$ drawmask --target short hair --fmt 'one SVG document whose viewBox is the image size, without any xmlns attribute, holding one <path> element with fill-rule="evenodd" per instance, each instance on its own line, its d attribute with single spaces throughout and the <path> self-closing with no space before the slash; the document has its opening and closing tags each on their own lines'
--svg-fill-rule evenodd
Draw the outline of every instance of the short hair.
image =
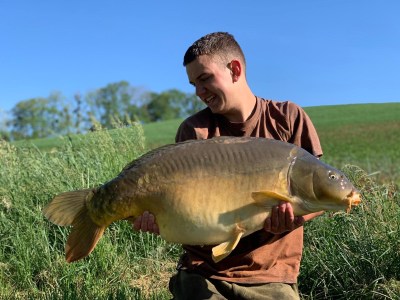
<svg viewBox="0 0 400 300">
<path fill-rule="evenodd" d="M 187 50 L 184 56 L 183 66 L 185 66 L 193 61 L 202 55 L 217 55 L 221 58 L 227 60 L 232 58 L 232 56 L 237 57 L 243 61 L 241 62 L 245 65 L 246 64 L 244 55 L 242 50 L 240 46 L 236 40 L 235 40 L 234 36 L 226 32 L 216 32 L 205 35 L 193 43 Z"/>
</svg>

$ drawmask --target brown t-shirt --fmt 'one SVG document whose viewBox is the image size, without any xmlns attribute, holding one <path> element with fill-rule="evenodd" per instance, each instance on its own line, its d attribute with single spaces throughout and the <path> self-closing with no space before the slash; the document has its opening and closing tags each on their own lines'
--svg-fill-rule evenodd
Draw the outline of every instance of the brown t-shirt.
<svg viewBox="0 0 400 300">
<path fill-rule="evenodd" d="M 296 283 L 299 271 L 303 245 L 303 226 L 290 232 L 277 235 L 261 230 L 254 233 L 242 239 L 234 250 L 229 256 L 218 263 L 214 263 L 211 257 L 211 246 L 190 246 L 184 245 L 185 252 L 181 258 L 178 268 L 199 273 L 204 276 L 227 281 L 241 283 L 260 283 L 273 282 Z M 207 108 L 186 119 L 179 127 L 176 137 L 176 142 L 192 139 L 207 139 L 218 136 L 247 136 L 271 138 L 292 143 L 303 148 L 318 157 L 322 155 L 322 151 L 317 133 L 309 117 L 300 107 L 290 101 L 284 102 L 277 102 L 256 97 L 256 105 L 249 119 L 242 123 L 232 123 L 222 115 L 214 114 Z"/>
</svg>

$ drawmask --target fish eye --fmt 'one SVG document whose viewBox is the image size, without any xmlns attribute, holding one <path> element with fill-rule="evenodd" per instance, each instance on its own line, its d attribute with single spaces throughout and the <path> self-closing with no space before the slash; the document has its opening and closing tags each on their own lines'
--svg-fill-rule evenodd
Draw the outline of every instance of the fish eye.
<svg viewBox="0 0 400 300">
<path fill-rule="evenodd" d="M 331 172 L 330 171 L 328 175 L 329 179 L 333 180 L 337 180 L 338 178 L 337 174 Z"/>
</svg>

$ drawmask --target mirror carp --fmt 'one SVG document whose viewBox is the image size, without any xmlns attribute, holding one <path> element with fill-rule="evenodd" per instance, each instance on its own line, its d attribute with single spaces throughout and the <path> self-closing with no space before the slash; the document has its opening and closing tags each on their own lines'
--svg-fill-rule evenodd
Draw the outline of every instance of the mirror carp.
<svg viewBox="0 0 400 300">
<path fill-rule="evenodd" d="M 113 222 L 139 216 L 146 210 L 155 215 L 161 237 L 170 242 L 188 245 L 213 245 L 213 258 L 216 263 L 229 255 L 241 238 L 261 229 L 273 206 L 283 201 L 291 203 L 295 215 L 303 215 L 324 210 L 334 211 L 350 209 L 361 202 L 360 194 L 342 172 L 324 163 L 303 149 L 292 144 L 272 139 L 245 137 L 220 137 L 206 140 L 192 140 L 164 146 L 150 151 L 127 165 L 117 177 L 96 188 L 60 193 L 43 210 L 45 217 L 55 224 L 62 226 L 73 226 L 66 243 L 66 261 L 71 262 L 84 258 L 91 253 L 107 227 Z"/>
</svg>

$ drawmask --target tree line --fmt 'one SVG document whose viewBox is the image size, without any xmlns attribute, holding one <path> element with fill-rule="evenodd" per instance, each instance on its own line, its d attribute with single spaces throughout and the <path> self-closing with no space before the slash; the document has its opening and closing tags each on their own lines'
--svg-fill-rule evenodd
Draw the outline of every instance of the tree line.
<svg viewBox="0 0 400 300">
<path fill-rule="evenodd" d="M 145 123 L 185 117 L 203 108 L 204 104 L 193 94 L 182 92 L 176 89 L 172 89 L 159 93 L 151 92 L 132 86 L 126 81 L 114 82 L 85 95 L 75 94 L 72 99 L 67 99 L 60 93 L 53 93 L 47 97 L 39 97 L 21 101 L 14 106 L 0 128 L 0 138 L 7 140 L 16 140 L 38 138 L 44 138 L 58 135 L 77 134 L 96 129 L 96 125 L 107 129 L 115 127 L 115 123 L 127 122 L 132 120 Z"/>
</svg>

